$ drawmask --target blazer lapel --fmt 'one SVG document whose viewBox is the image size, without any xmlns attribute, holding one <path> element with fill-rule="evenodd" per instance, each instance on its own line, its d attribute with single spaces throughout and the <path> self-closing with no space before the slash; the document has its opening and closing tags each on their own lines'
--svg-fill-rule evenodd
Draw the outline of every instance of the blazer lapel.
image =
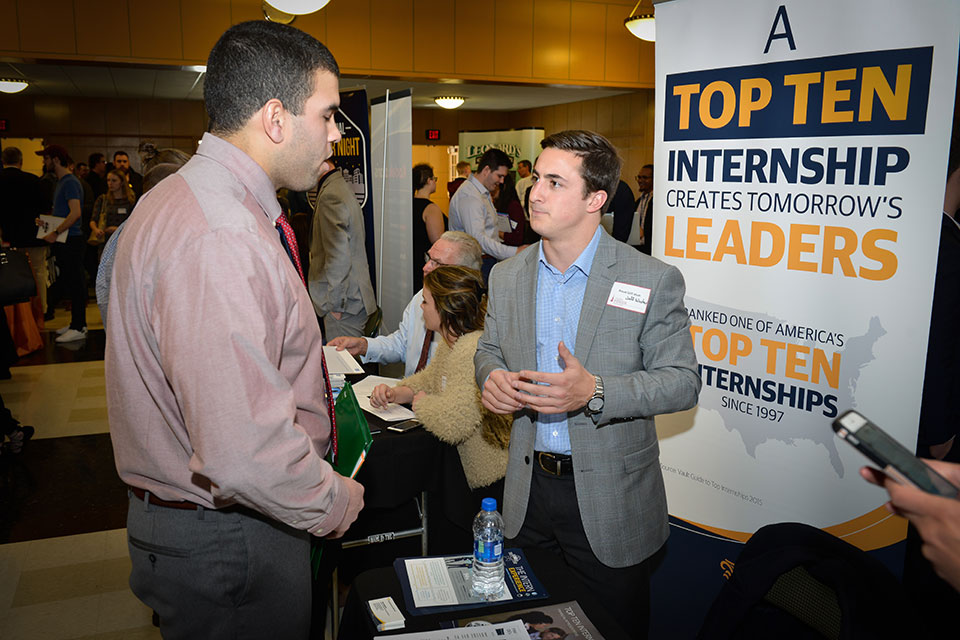
<svg viewBox="0 0 960 640">
<path fill-rule="evenodd" d="M 615 252 L 615 241 L 606 234 L 602 233 L 585 291 L 583 303 L 579 320 L 577 336 L 574 354 L 581 364 L 585 364 L 594 340 L 613 282 L 611 267 L 616 263 Z"/>
<path fill-rule="evenodd" d="M 517 296 L 517 306 L 519 310 L 518 331 L 517 335 L 522 337 L 521 342 L 521 369 L 537 371 L 536 301 L 539 264 L 538 257 L 538 246 L 532 246 L 522 257 L 525 261 L 525 266 L 520 272 L 516 290 Z"/>
</svg>

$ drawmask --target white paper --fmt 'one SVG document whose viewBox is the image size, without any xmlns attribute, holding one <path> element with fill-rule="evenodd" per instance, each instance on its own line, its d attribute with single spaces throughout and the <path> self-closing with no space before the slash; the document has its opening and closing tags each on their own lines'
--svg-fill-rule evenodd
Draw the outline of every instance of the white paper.
<svg viewBox="0 0 960 640">
<path fill-rule="evenodd" d="M 500 640 L 507 639 L 528 640 L 530 637 L 522 620 L 515 620 L 508 622 L 430 631 L 414 632 L 396 635 L 382 636 L 376 636 L 374 640 Z"/>
<path fill-rule="evenodd" d="M 328 374 L 363 374 L 364 370 L 356 360 L 347 350 L 339 351 L 333 346 L 324 346 L 323 351 L 327 364 Z"/>
<path fill-rule="evenodd" d="M 473 559 L 472 555 L 459 556 L 412 558 L 405 559 L 404 563 L 411 588 L 415 608 L 483 602 L 483 598 L 472 591 L 471 570 Z M 505 601 L 513 599 L 509 589 L 503 583 L 503 591 L 494 601 Z"/>
<path fill-rule="evenodd" d="M 519 640 L 528 640 L 530 636 L 522 620 L 512 620 L 508 622 L 499 622 L 495 624 L 486 624 L 470 627 L 458 627 L 454 629 L 439 629 L 435 631 L 415 631 L 411 633 L 403 633 L 399 635 L 377 636 L 374 640 L 386 639 L 393 640 L 503 640 L 503 638 L 515 638 Z"/>
<path fill-rule="evenodd" d="M 398 383 L 399 379 L 371 375 L 352 386 L 360 408 L 388 422 L 396 422 L 416 418 L 414 412 L 401 405 L 391 404 L 382 409 L 373 407 L 370 402 L 370 396 L 374 388 L 381 383 L 392 387 Z"/>
<path fill-rule="evenodd" d="M 64 220 L 64 218 L 50 215 L 39 215 L 41 223 L 38 227 L 37 238 L 42 239 L 47 235 L 55 230 Z M 59 234 L 56 239 L 57 242 L 65 243 L 69 232 L 69 228 Z"/>
<path fill-rule="evenodd" d="M 512 231 L 516 224 L 511 225 L 511 221 L 508 214 L 498 212 L 497 217 L 497 229 L 499 232 L 508 233 Z"/>
</svg>

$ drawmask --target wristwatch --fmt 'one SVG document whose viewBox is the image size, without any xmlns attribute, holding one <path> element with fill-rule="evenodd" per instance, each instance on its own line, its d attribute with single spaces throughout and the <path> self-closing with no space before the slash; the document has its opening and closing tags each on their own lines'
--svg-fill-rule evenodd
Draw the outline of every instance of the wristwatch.
<svg viewBox="0 0 960 640">
<path fill-rule="evenodd" d="M 595 388 L 592 396 L 586 405 L 585 412 L 588 416 L 592 416 L 602 412 L 604 405 L 604 388 L 602 378 L 598 375 L 594 375 L 595 381 Z"/>
</svg>

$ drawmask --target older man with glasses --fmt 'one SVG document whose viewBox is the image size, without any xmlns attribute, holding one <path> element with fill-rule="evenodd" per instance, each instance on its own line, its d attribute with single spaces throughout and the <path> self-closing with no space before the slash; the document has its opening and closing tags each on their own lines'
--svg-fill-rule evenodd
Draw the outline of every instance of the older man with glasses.
<svg viewBox="0 0 960 640">
<path fill-rule="evenodd" d="M 436 336 L 425 328 L 421 305 L 423 293 L 420 289 L 405 308 L 399 328 L 389 335 L 370 338 L 343 336 L 330 339 L 327 343 L 361 358 L 362 363 L 376 362 L 382 364 L 405 362 L 404 377 L 409 376 L 423 368 L 436 350 Z M 481 249 L 479 243 L 465 232 L 447 231 L 438 239 L 424 255 L 423 275 L 442 265 L 459 265 L 481 270 Z"/>
</svg>

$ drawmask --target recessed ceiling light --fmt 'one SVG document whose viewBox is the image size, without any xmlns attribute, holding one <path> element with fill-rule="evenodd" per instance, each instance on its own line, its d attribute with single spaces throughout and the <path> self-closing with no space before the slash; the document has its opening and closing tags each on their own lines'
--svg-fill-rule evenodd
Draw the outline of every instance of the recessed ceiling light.
<svg viewBox="0 0 960 640">
<path fill-rule="evenodd" d="M 0 78 L 0 92 L 12 94 L 18 93 L 26 89 L 29 84 L 27 80 L 20 78 Z"/>
<path fill-rule="evenodd" d="M 442 96 L 434 98 L 435 103 L 441 107 L 447 109 L 454 109 L 464 104 L 465 98 L 457 96 Z"/>
</svg>

